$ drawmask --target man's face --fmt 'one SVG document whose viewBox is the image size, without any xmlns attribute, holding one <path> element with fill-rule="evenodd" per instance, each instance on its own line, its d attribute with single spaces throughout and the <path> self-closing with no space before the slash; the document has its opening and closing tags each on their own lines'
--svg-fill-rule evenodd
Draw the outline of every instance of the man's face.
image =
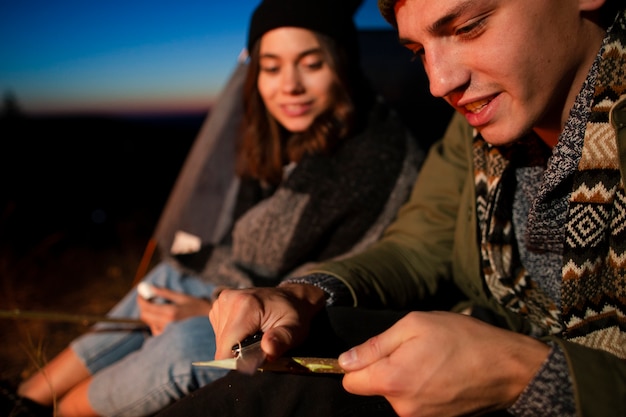
<svg viewBox="0 0 626 417">
<path fill-rule="evenodd" d="M 488 142 L 498 145 L 510 143 L 531 130 L 548 135 L 558 134 L 602 40 L 603 32 L 581 17 L 580 0 L 400 0 L 395 7 L 400 41 L 421 58 L 430 82 L 431 94 L 442 97 L 466 118 L 469 123 L 480 131 Z"/>
</svg>

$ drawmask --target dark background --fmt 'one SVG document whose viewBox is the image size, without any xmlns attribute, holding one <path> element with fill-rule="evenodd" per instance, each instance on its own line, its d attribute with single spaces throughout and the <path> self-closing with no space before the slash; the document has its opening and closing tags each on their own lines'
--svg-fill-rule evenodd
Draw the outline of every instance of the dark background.
<svg viewBox="0 0 626 417">
<path fill-rule="evenodd" d="M 93 116 L 37 117 L 23 115 L 12 102 L 5 103 L 0 123 L 0 310 L 59 312 L 77 314 L 103 314 L 131 288 L 145 248 L 190 147 L 207 114 L 149 117 L 115 117 Z M 16 382 L 53 357 L 73 338 L 88 328 L 85 324 L 44 320 L 0 319 L 0 378 Z"/>
</svg>

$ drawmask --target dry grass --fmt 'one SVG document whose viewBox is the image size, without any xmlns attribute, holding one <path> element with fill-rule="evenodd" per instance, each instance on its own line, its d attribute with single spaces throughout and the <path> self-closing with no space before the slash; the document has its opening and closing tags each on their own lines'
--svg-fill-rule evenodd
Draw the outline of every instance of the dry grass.
<svg viewBox="0 0 626 417">
<path fill-rule="evenodd" d="M 76 115 L 41 117 L 25 115 L 9 118 L 0 117 L 0 310 L 38 310 L 83 314 L 104 314 L 130 289 L 146 245 L 189 149 L 204 119 L 205 113 L 155 118 L 134 118 Z M 45 363 L 65 347 L 70 340 L 88 329 L 80 324 L 34 320 L 0 319 L 0 378 L 16 381 L 32 373 L 38 364 Z"/>
<path fill-rule="evenodd" d="M 0 310 L 10 310 L 14 309 L 100 315 L 107 312 L 131 287 L 147 240 L 146 236 L 139 235 L 131 224 L 117 226 L 115 243 L 96 247 L 69 241 L 68 236 L 60 235 L 48 236 L 29 250 L 18 253 L 8 245 L 0 248 L 0 275 L 2 279 L 0 290 Z M 71 340 L 85 331 L 88 326 L 77 323 L 37 320 L 0 319 L 0 379 L 17 382 L 29 375 L 48 361 L 64 348 Z"/>
</svg>

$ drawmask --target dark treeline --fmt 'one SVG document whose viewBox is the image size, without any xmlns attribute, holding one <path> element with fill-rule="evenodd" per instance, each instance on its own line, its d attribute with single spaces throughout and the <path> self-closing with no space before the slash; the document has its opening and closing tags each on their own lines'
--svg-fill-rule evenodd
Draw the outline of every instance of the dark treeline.
<svg viewBox="0 0 626 417">
<path fill-rule="evenodd" d="M 0 243 L 10 245 L 13 250 L 27 249 L 49 234 L 62 233 L 68 239 L 78 240 L 86 245 L 106 244 L 117 222 L 124 221 L 134 222 L 149 237 L 192 143 L 199 131 L 206 114 L 154 117 L 66 116 L 35 117 L 23 115 L 16 106 L 4 112 L 0 120 Z"/>
</svg>

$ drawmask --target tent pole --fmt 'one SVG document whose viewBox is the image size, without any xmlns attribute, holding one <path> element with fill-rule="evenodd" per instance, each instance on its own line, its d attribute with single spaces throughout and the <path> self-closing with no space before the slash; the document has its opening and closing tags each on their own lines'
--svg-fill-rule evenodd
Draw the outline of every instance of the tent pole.
<svg viewBox="0 0 626 417">
<path fill-rule="evenodd" d="M 146 274 L 150 263 L 157 245 L 156 239 L 150 238 L 147 244 L 143 255 L 135 275 L 132 286 L 133 287 L 139 283 Z"/>
<path fill-rule="evenodd" d="M 71 314 L 60 312 L 38 311 L 26 311 L 18 309 L 12 310 L 0 310 L 0 319 L 27 320 L 60 321 L 58 322 L 73 322 L 80 323 L 85 325 L 93 323 L 102 322 L 124 324 L 130 324 L 142 327 L 147 327 L 146 323 L 138 319 L 130 318 L 121 318 L 96 315 L 78 314 Z"/>
</svg>

